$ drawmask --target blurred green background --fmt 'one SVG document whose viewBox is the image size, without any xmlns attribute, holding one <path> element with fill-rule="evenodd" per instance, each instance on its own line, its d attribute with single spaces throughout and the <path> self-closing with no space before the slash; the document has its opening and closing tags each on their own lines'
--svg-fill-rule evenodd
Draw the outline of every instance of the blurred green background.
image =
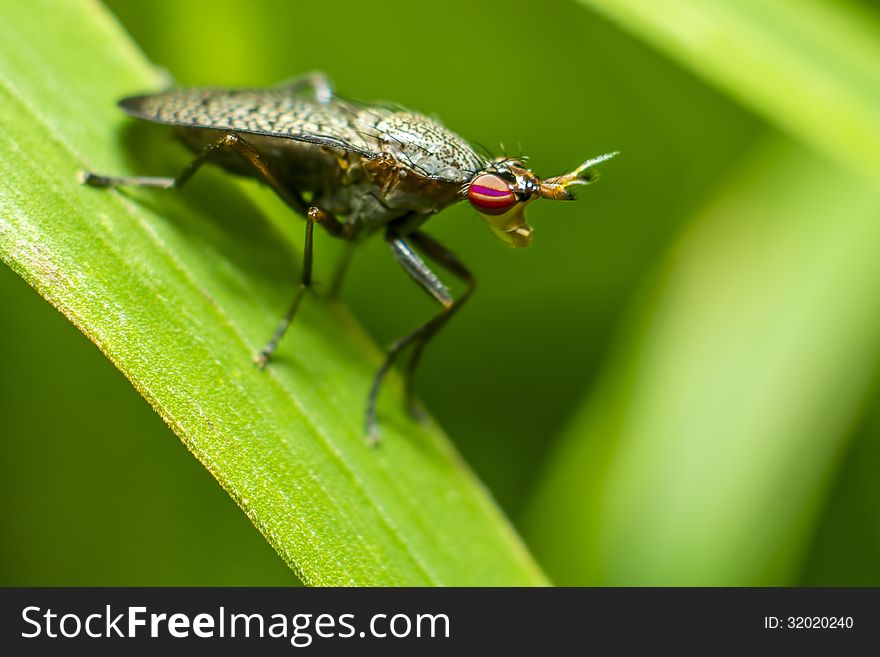
<svg viewBox="0 0 880 657">
<path fill-rule="evenodd" d="M 476 297 L 427 351 L 417 385 L 422 398 L 521 532 L 548 574 L 558 584 L 880 584 L 880 456 L 877 375 L 880 338 L 880 209 L 871 157 L 846 159 L 847 142 L 827 150 L 798 130 L 799 111 L 821 123 L 822 114 L 795 95 L 777 113 L 771 89 L 758 101 L 730 85 L 719 68 L 691 65 L 642 31 L 625 31 L 605 13 L 574 2 L 329 3 L 113 0 L 106 3 L 151 59 L 180 84 L 267 85 L 312 70 L 326 71 L 342 95 L 367 100 L 390 100 L 438 117 L 455 132 L 500 154 L 526 154 L 538 175 L 556 175 L 601 152 L 623 152 L 573 204 L 534 203 L 528 213 L 536 234 L 531 248 L 514 252 L 495 240 L 470 208 L 458 206 L 433 219 L 427 228 L 471 266 L 480 281 Z M 4 320 L 0 324 L 3 535 L 0 583 L 7 585 L 289 585 L 296 580 L 256 531 L 133 389 L 80 333 L 4 267 L 0 272 Z M 342 296 L 379 342 L 385 344 L 434 311 L 376 239 L 357 254 Z M 875 35 L 877 2 L 864 2 L 823 23 L 809 67 L 818 76 L 867 71 L 849 82 L 871 112 L 880 107 L 877 52 L 848 38 L 847 24 L 858 11 L 860 29 Z M 326 281 L 337 246 L 319 237 L 316 262 Z M 784 22 L 764 25 L 769 39 L 796 40 L 799 26 Z M 156 127 L 154 144 L 186 163 L 186 152 Z M 806 18 L 834 14 L 842 4 L 807 2 Z M 724 31 L 712 35 L 720 44 L 744 38 Z M 702 22 L 676 17 L 698 37 Z M 757 89 L 766 71 L 751 71 Z"/>
</svg>

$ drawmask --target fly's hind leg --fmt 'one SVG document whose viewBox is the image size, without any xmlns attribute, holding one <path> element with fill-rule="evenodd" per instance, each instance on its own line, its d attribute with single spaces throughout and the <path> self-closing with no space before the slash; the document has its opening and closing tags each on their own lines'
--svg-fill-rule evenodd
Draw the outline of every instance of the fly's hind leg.
<svg viewBox="0 0 880 657">
<path fill-rule="evenodd" d="M 244 163 L 253 169 L 253 176 L 269 185 L 287 205 L 306 218 L 305 243 L 301 277 L 293 299 L 287 312 L 270 340 L 254 359 L 262 369 L 268 361 L 290 324 L 305 292 L 311 285 L 313 254 L 313 229 L 315 223 L 320 223 L 332 236 L 347 238 L 345 226 L 331 214 L 316 207 L 309 207 L 304 201 L 298 191 L 282 183 L 256 149 L 236 133 L 224 134 L 217 142 L 208 145 L 177 177 L 123 177 L 105 176 L 89 173 L 83 174 L 83 183 L 98 187 L 106 187 L 130 185 L 159 187 L 165 189 L 183 186 L 202 165 L 224 149 L 230 150 L 238 155 Z"/>
<path fill-rule="evenodd" d="M 224 149 L 234 149 L 238 142 L 242 141 L 237 135 L 226 134 L 217 141 L 208 145 L 175 177 L 119 176 L 109 176 L 101 175 L 90 172 L 84 172 L 80 173 L 80 179 L 83 184 L 95 187 L 141 186 L 169 189 L 181 187 L 188 182 L 204 163 L 217 156 L 218 152 Z"/>
<path fill-rule="evenodd" d="M 214 142 L 205 147 L 176 177 L 108 176 L 87 172 L 81 173 L 81 183 L 95 187 L 144 186 L 168 189 L 181 187 L 192 178 L 202 165 L 219 155 L 221 151 L 228 150 L 237 154 L 245 164 L 252 168 L 254 177 L 266 183 L 284 200 L 286 204 L 297 212 L 305 216 L 308 208 L 298 192 L 283 184 L 277 177 L 256 149 L 244 139 L 235 133 L 227 133 Z"/>
<path fill-rule="evenodd" d="M 412 414 L 416 414 L 413 391 L 413 379 L 422 351 L 427 343 L 450 319 L 473 292 L 475 281 L 470 271 L 447 249 L 424 233 L 417 231 L 408 234 L 405 239 L 392 229 L 386 233 L 386 238 L 396 259 L 410 276 L 443 307 L 442 311 L 407 335 L 392 343 L 381 366 L 374 378 L 368 398 L 365 423 L 365 431 L 370 442 L 378 443 L 378 428 L 376 414 L 378 396 L 382 382 L 399 355 L 407 347 L 412 345 L 414 350 L 405 374 L 405 384 L 408 409 Z M 416 246 L 430 259 L 466 283 L 468 287 L 456 303 L 449 291 L 413 249 L 412 245 Z"/>
</svg>

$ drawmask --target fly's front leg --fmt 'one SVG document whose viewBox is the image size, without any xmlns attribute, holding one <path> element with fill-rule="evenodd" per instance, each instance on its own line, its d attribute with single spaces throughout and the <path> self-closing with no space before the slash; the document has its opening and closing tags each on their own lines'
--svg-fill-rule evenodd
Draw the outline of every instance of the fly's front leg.
<svg viewBox="0 0 880 657">
<path fill-rule="evenodd" d="M 413 344 L 414 351 L 405 375 L 405 382 L 409 411 L 414 412 L 412 380 L 420 357 L 426 343 L 452 316 L 473 291 L 474 278 L 464 265 L 447 249 L 425 234 L 418 231 L 410 233 L 405 240 L 392 229 L 386 233 L 386 238 L 396 259 L 410 276 L 444 308 L 440 313 L 391 345 L 381 366 L 374 378 L 368 398 L 365 426 L 368 439 L 374 443 L 378 441 L 378 428 L 376 418 L 377 399 L 382 382 L 402 350 Z M 469 286 L 456 303 L 449 291 L 412 248 L 410 242 L 423 250 L 424 254 L 448 271 L 462 279 Z"/>
<path fill-rule="evenodd" d="M 427 343 L 461 307 L 473 293 L 476 283 L 474 276 L 466 266 L 447 248 L 425 233 L 417 231 L 409 236 L 410 240 L 431 260 L 458 278 L 466 284 L 466 288 L 456 301 L 444 306 L 445 310 L 428 323 L 426 329 L 416 340 L 404 375 L 406 404 L 409 412 L 413 417 L 420 418 L 422 414 L 417 406 L 414 391 L 414 379 L 421 356 Z"/>
</svg>

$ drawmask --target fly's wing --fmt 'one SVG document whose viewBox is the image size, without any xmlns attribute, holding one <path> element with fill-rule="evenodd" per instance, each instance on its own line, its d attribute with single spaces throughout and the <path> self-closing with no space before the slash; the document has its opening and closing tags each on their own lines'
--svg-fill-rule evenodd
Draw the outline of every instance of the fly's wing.
<svg viewBox="0 0 880 657">
<path fill-rule="evenodd" d="M 130 115 L 153 122 L 190 128 L 202 128 L 264 135 L 338 148 L 372 158 L 379 155 L 374 138 L 360 130 L 355 120 L 358 111 L 345 101 L 335 100 L 324 104 L 304 97 L 287 87 L 271 89 L 237 90 L 203 88 L 174 90 L 155 94 L 124 98 L 118 105 Z"/>
</svg>

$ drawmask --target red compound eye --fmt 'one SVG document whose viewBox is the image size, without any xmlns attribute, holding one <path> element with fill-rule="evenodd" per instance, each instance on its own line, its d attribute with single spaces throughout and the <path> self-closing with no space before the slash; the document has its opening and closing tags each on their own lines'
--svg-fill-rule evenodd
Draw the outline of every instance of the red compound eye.
<svg viewBox="0 0 880 657">
<path fill-rule="evenodd" d="M 473 180 L 468 189 L 467 194 L 468 199 L 475 209 L 482 213 L 490 215 L 498 215 L 506 212 L 517 203 L 517 197 L 510 188 L 509 184 L 497 175 L 491 174 L 482 174 Z"/>
</svg>

